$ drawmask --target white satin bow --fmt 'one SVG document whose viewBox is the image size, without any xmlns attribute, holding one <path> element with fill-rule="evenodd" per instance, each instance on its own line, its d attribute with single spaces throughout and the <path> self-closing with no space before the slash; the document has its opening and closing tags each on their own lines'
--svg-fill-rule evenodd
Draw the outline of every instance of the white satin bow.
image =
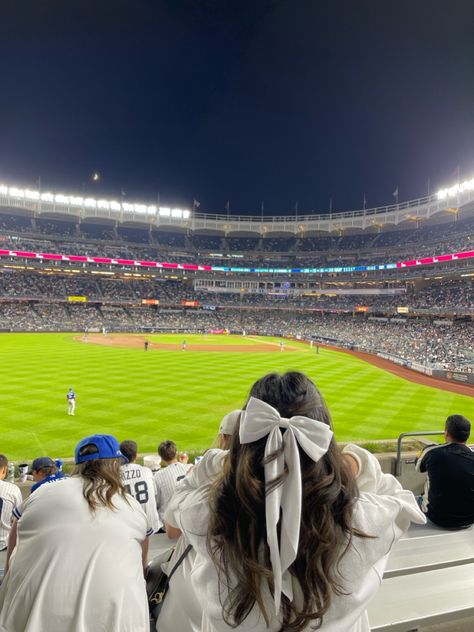
<svg viewBox="0 0 474 632">
<path fill-rule="evenodd" d="M 268 435 L 264 453 L 265 459 L 276 452 L 283 446 L 283 453 L 264 465 L 264 470 L 266 486 L 284 473 L 285 462 L 288 469 L 288 474 L 282 485 L 266 493 L 265 505 L 267 537 L 274 579 L 274 594 L 275 612 L 279 612 L 282 592 L 291 601 L 293 597 L 289 568 L 296 558 L 298 549 L 302 506 L 302 485 L 300 459 L 298 444 L 314 462 L 319 461 L 329 448 L 333 433 L 327 424 L 302 416 L 295 416 L 289 419 L 282 418 L 276 409 L 261 400 L 251 397 L 246 408 L 242 413 L 239 436 L 241 444 L 252 443 Z M 277 534 L 277 526 L 280 519 L 281 508 L 281 535 L 279 544 Z M 280 428 L 286 428 L 284 435 Z"/>
</svg>

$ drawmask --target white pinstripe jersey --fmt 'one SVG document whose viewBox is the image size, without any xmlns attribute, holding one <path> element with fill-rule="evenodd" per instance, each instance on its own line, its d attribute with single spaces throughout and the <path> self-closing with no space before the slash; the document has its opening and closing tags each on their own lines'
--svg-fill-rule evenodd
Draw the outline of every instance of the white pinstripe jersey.
<svg viewBox="0 0 474 632">
<path fill-rule="evenodd" d="M 120 467 L 120 475 L 127 492 L 137 500 L 146 514 L 151 528 L 155 532 L 159 530 L 163 525 L 158 515 L 156 501 L 156 489 L 152 471 L 148 468 L 135 463 L 128 463 Z"/>
<path fill-rule="evenodd" d="M 11 527 L 12 510 L 23 502 L 20 490 L 15 484 L 2 480 L 0 480 L 0 550 L 6 548 Z"/>
<path fill-rule="evenodd" d="M 163 520 L 164 513 L 169 502 L 174 493 L 174 491 L 179 479 L 183 478 L 187 473 L 189 466 L 179 462 L 168 465 L 155 473 L 154 477 L 156 485 L 157 499 L 157 505 L 160 518 L 162 522 Z"/>
</svg>

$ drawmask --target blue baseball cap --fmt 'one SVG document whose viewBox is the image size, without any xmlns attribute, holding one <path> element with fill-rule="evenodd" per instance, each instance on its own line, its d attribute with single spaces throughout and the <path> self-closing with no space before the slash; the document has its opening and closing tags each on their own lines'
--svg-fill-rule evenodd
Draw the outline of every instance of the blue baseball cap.
<svg viewBox="0 0 474 632">
<path fill-rule="evenodd" d="M 33 471 L 37 472 L 44 468 L 52 468 L 56 467 L 54 461 L 49 457 L 39 457 L 34 460 L 30 469 L 28 473 L 31 475 Z"/>
<path fill-rule="evenodd" d="M 82 439 L 77 445 L 75 449 L 75 463 L 78 464 L 88 461 L 102 459 L 122 458 L 125 463 L 129 460 L 121 453 L 119 443 L 115 437 L 111 435 L 101 434 L 96 434 Z M 96 448 L 96 451 L 86 454 L 81 454 L 81 451 L 87 446 L 92 446 Z"/>
</svg>

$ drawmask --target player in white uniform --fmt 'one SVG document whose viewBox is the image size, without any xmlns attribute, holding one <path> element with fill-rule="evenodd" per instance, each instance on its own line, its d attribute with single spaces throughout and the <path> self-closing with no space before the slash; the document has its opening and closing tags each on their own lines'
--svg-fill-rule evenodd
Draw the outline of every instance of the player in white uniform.
<svg viewBox="0 0 474 632">
<path fill-rule="evenodd" d="M 18 487 L 14 484 L 4 480 L 8 472 L 8 460 L 6 456 L 0 454 L 0 550 L 6 549 L 11 528 L 12 510 L 22 503 L 22 496 Z"/>
<path fill-rule="evenodd" d="M 128 493 L 136 499 L 146 513 L 150 526 L 156 534 L 163 526 L 158 514 L 156 499 L 156 488 L 153 473 L 149 468 L 140 465 L 136 463 L 137 451 L 138 450 L 136 442 L 129 440 L 121 442 L 120 449 L 123 455 L 130 461 L 120 467 L 120 475 L 123 483 Z"/>
<path fill-rule="evenodd" d="M 66 396 L 68 404 L 68 415 L 74 415 L 75 413 L 76 395 L 72 387 L 70 387 Z"/>
</svg>

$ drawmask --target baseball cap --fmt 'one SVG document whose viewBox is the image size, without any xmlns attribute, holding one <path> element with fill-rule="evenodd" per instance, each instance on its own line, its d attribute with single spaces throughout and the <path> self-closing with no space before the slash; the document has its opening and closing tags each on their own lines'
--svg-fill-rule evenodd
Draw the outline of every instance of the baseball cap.
<svg viewBox="0 0 474 632">
<path fill-rule="evenodd" d="M 75 451 L 75 463 L 78 464 L 88 461 L 102 459 L 122 458 L 126 464 L 129 460 L 121 453 L 119 443 L 115 437 L 111 435 L 101 434 L 96 434 L 82 439 L 77 445 Z M 90 445 L 93 446 L 98 450 L 90 454 L 81 454 L 81 450 L 85 447 Z"/>
<path fill-rule="evenodd" d="M 56 467 L 55 462 L 49 457 L 39 457 L 34 460 L 30 469 L 30 474 L 34 471 L 39 471 L 44 468 L 47 468 Z"/>
<path fill-rule="evenodd" d="M 240 420 L 240 416 L 242 411 L 239 409 L 231 412 L 224 416 L 220 424 L 219 431 L 220 434 L 232 435 L 238 425 Z"/>
</svg>

